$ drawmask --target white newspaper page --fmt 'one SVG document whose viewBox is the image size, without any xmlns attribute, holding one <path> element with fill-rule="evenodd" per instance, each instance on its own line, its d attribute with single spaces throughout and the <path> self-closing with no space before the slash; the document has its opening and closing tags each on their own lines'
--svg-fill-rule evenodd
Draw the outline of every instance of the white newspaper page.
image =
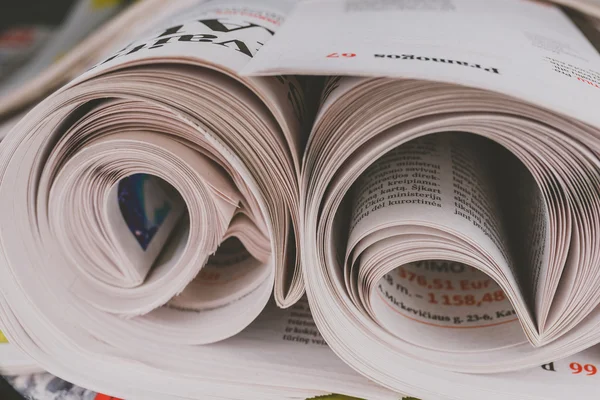
<svg viewBox="0 0 600 400">
<path fill-rule="evenodd" d="M 543 3 L 518 0 L 487 1 L 471 0 L 371 1 L 357 0 L 309 0 L 298 5 L 285 24 L 244 70 L 247 75 L 297 74 L 387 76 L 433 80 L 467 85 L 508 94 L 582 120 L 596 126 L 600 125 L 600 114 L 586 104 L 600 100 L 600 55 L 576 26 L 559 8 Z"/>
</svg>

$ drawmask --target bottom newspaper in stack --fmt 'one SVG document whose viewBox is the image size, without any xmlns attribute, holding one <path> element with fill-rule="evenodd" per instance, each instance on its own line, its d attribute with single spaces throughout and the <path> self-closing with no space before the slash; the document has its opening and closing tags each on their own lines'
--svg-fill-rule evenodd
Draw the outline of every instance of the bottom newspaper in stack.
<svg viewBox="0 0 600 400">
<path fill-rule="evenodd" d="M 91 377 L 87 365 L 77 378 L 78 384 L 97 390 L 103 390 L 120 398 L 129 399 L 172 399 L 191 398 L 214 399 L 288 399 L 351 400 L 355 399 L 384 400 L 419 400 L 386 389 L 369 381 L 351 369 L 335 355 L 324 341 L 315 325 L 305 297 L 290 309 L 282 310 L 271 303 L 249 327 L 234 337 L 215 344 L 199 346 L 194 353 L 173 363 L 168 370 L 160 371 L 152 366 L 150 360 L 159 349 L 132 346 L 130 351 L 146 352 L 137 356 L 148 361 L 147 365 L 119 359 L 107 353 L 105 359 L 98 359 L 99 368 Z M 578 393 L 594 393 L 595 379 L 589 377 L 596 375 L 600 366 L 596 361 L 600 355 L 600 345 L 568 358 L 523 371 L 490 375 L 453 374 L 473 386 L 469 389 L 463 388 L 468 398 L 502 399 L 512 397 L 522 399 L 558 399 L 567 395 L 574 385 L 578 385 Z M 35 400 L 68 398 L 75 393 L 96 400 L 96 393 L 76 387 L 46 374 L 25 377 L 13 377 L 8 380 L 25 395 Z M 446 379 L 432 370 L 431 376 L 416 373 L 415 385 L 436 385 L 436 381 Z M 128 375 L 126 380 L 106 382 L 103 369 L 112 364 L 114 370 L 122 371 Z M 15 357 L 21 357 L 24 366 L 30 360 L 13 347 L 5 345 Z M 0 344 L 0 360 L 7 361 L 2 348 Z M 29 369 L 23 368 L 17 373 L 26 374 Z M 354 396 L 329 395 L 334 392 Z M 64 362 L 69 363 L 69 355 L 65 353 Z M 161 374 L 160 382 L 151 378 Z M 10 371 L 16 371 L 17 365 L 13 364 Z M 171 385 L 168 389 L 162 382 L 167 382 Z M 460 399 L 459 395 L 447 398 Z"/>
<path fill-rule="evenodd" d="M 208 399 L 294 399 L 301 400 L 338 393 L 342 393 L 365 399 L 398 400 L 400 395 L 374 384 L 351 369 L 332 352 L 322 338 L 313 321 L 306 298 L 284 311 L 271 302 L 256 320 L 240 334 L 219 343 L 192 347 L 186 357 L 162 357 L 169 364 L 167 369 L 161 370 L 152 366 L 152 360 L 161 349 L 154 346 L 147 346 L 142 342 L 128 344 L 129 351 L 144 362 L 135 362 L 114 356 L 107 352 L 105 356 L 90 361 L 90 365 L 81 366 L 81 375 L 77 377 L 70 376 L 78 385 L 130 400 L 197 398 Z M 107 381 L 107 369 L 123 371 L 128 379 Z M 86 344 L 91 347 L 104 346 L 98 339 Z M 70 356 L 68 352 L 61 357 L 63 363 L 70 364 Z M 53 368 L 52 372 L 61 376 L 61 372 Z M 161 375 L 160 384 L 154 377 Z"/>
</svg>

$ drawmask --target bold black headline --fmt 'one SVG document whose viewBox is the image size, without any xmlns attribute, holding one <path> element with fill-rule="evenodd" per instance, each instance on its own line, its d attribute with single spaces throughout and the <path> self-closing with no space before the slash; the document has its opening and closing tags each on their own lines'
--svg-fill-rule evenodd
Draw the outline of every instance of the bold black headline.
<svg viewBox="0 0 600 400">
<path fill-rule="evenodd" d="M 193 34 L 181 32 L 185 25 L 179 25 L 168 28 L 148 42 L 136 45 L 132 48 L 128 47 L 102 62 L 100 65 L 113 60 L 117 58 L 132 54 L 144 49 L 150 50 L 160 48 L 170 43 L 176 42 L 191 43 L 208 43 L 225 47 L 230 48 L 252 58 L 263 44 L 262 42 L 258 42 L 251 44 L 239 39 L 224 38 L 218 34 L 228 34 L 232 32 L 248 29 L 257 28 L 262 29 L 271 35 L 274 35 L 274 31 L 259 25 L 252 23 L 248 23 L 243 25 L 233 24 L 229 22 L 226 25 L 218 19 L 195 20 L 210 30 L 210 33 L 197 33 Z"/>
</svg>

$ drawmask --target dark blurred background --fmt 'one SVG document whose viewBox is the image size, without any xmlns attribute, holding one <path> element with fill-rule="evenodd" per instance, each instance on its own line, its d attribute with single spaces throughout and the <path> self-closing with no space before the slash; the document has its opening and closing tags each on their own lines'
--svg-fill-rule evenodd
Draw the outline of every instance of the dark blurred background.
<svg viewBox="0 0 600 400">
<path fill-rule="evenodd" d="M 60 24 L 67 13 L 76 0 L 0 0 L 0 31 L 10 26 L 19 25 L 25 23 L 56 25 Z"/>
</svg>

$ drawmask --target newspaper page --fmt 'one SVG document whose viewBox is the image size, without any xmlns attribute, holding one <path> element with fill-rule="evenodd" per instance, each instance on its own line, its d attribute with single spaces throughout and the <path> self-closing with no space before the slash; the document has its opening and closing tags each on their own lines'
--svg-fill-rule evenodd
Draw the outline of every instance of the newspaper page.
<svg viewBox="0 0 600 400">
<path fill-rule="evenodd" d="M 355 189 L 349 194 L 354 200 L 347 253 L 352 252 L 352 263 L 357 265 L 360 287 L 364 286 L 372 316 L 396 336 L 426 347 L 455 351 L 522 343 L 526 341 L 515 313 L 516 307 L 524 324 L 533 324 L 528 313 L 528 306 L 521 292 L 533 290 L 516 280 L 518 276 L 512 271 L 526 269 L 529 265 L 517 265 L 507 238 L 522 232 L 509 232 L 505 219 L 496 163 L 500 158 L 504 172 L 511 160 L 503 159 L 503 149 L 486 139 L 465 133 L 445 132 L 415 139 L 389 152 L 368 168 L 355 184 Z M 391 268 L 372 292 L 368 288 L 368 269 L 379 270 L 378 276 Z M 453 334 L 452 329 L 461 329 L 461 335 Z M 433 250 L 438 243 L 445 249 Z M 380 255 L 390 253 L 389 261 Z M 489 275 L 494 276 L 502 286 L 498 285 Z M 509 323 L 505 330 L 499 327 Z M 394 247 L 398 248 L 397 253 L 392 253 Z"/>
<path fill-rule="evenodd" d="M 560 9 L 540 2 L 512 0 L 488 2 L 473 0 L 453 0 L 397 2 L 353 0 L 336 0 L 314 1 L 309 0 L 298 5 L 285 25 L 243 72 L 250 75 L 294 73 L 332 75 L 378 76 L 427 79 L 479 87 L 516 97 L 594 125 L 600 125 L 600 116 L 585 105 L 600 96 L 600 56 L 594 47 Z M 361 30 L 369 33 L 361 35 L 351 34 Z"/>
</svg>

